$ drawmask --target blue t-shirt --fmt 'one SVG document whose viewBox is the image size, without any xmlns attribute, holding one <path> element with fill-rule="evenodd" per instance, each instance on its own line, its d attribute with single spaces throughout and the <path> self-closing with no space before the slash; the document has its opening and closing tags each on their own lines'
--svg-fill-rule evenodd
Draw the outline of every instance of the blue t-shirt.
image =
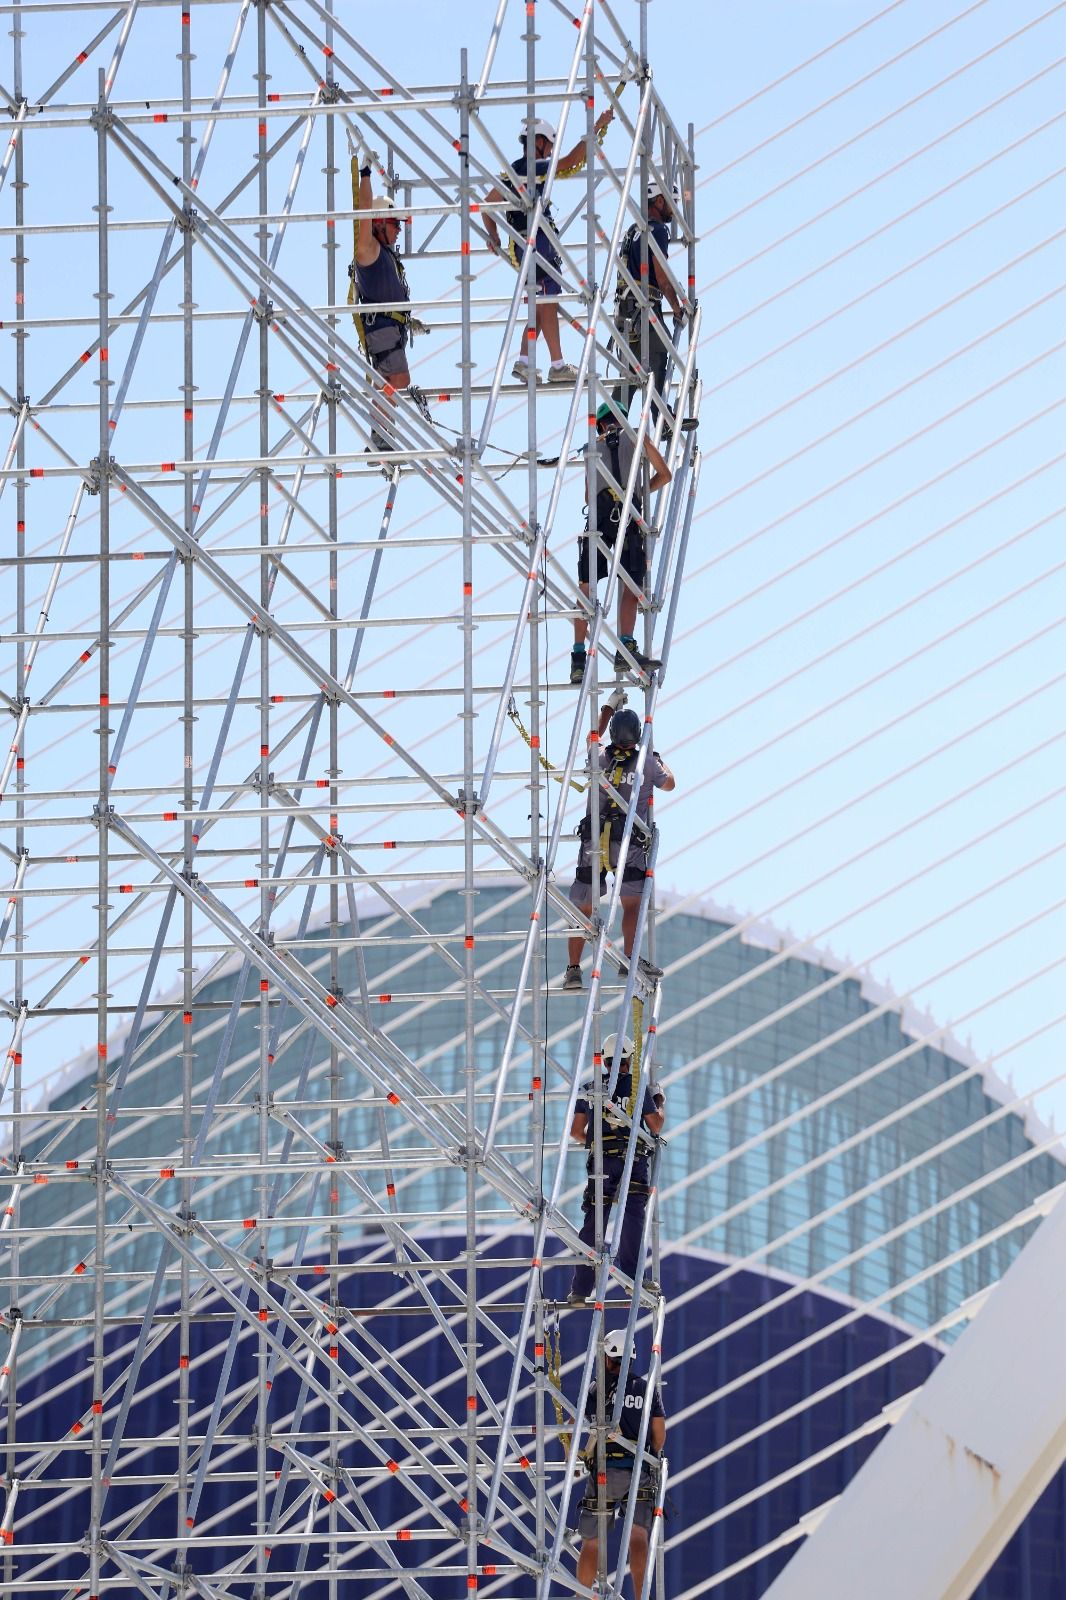
<svg viewBox="0 0 1066 1600">
<path fill-rule="evenodd" d="M 639 286 L 642 242 L 640 232 L 634 232 L 624 255 L 625 266 L 633 279 Z M 669 246 L 669 230 L 667 224 L 661 221 L 650 221 L 649 232 L 665 258 L 668 254 Z M 649 288 L 661 294 L 662 288 L 657 271 L 657 264 L 649 243 L 648 256 L 649 273 L 648 278 Z"/>
<path fill-rule="evenodd" d="M 409 288 L 399 258 L 387 246 L 381 246 L 376 262 L 364 266 L 355 261 L 355 275 L 359 301 L 368 305 L 409 301 Z"/>
<path fill-rule="evenodd" d="M 551 158 L 535 158 L 534 188 L 537 196 L 542 194 L 545 182 L 551 163 Z M 507 211 L 507 220 L 510 226 L 520 233 L 524 231 L 526 223 L 526 213 L 522 211 Z M 524 153 L 513 161 L 512 166 L 519 181 L 524 183 L 527 172 L 527 157 Z M 554 221 L 549 203 L 545 203 L 542 209 L 543 218 L 554 228 Z M 501 181 L 502 186 L 512 194 L 518 193 L 509 177 L 505 175 Z"/>
</svg>

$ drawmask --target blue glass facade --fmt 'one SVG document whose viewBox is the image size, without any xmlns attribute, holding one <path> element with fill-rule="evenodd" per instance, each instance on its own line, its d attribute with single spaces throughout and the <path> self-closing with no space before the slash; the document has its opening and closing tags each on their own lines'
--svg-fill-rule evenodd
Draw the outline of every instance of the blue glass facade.
<svg viewBox="0 0 1066 1600">
<path fill-rule="evenodd" d="M 656 953 L 667 969 L 655 1071 L 668 1092 L 668 1136 L 661 1168 L 663 1283 L 670 1302 L 663 1368 L 676 1513 L 668 1526 L 667 1591 L 678 1596 L 709 1572 L 741 1560 L 841 1489 L 877 1440 L 876 1432 L 726 1516 L 715 1513 L 854 1430 L 923 1380 L 943 1348 L 927 1334 L 965 1298 L 1002 1274 L 1027 1236 L 1008 1221 L 1064 1175 L 1057 1156 L 1035 1152 L 1021 1117 L 1003 1110 L 975 1067 L 909 1031 L 896 1007 L 814 959 L 779 958 L 773 950 L 736 937 L 719 918 L 686 912 L 660 920 Z M 370 922 L 365 959 L 369 992 L 391 992 L 389 1032 L 446 1093 L 461 1088 L 461 1000 L 410 998 L 440 984 L 438 956 L 389 943 L 390 925 Z M 234 981 L 226 975 L 204 993 L 196 1024 L 198 1107 L 215 1096 L 206 1162 L 256 1148 L 256 1015 L 242 1013 L 214 1084 Z M 117 1109 L 112 1154 L 116 1162 L 172 1157 L 181 1128 L 173 1103 L 179 1030 L 167 1027 L 131 1070 Z M 80 1171 L 28 1193 L 36 1234 L 22 1246 L 20 1302 L 28 1315 L 47 1301 L 47 1275 L 69 1269 L 92 1236 L 92 1189 Z M 1063 1483 L 1057 1479 L 979 1591 L 980 1600 L 1052 1600 L 1066 1592 Z M 84 1347 L 66 1330 L 27 1329 L 18 1402 L 40 1439 L 61 1437 L 82 1401 Z M 462 1172 L 430 1150 L 396 1175 L 397 1203 L 432 1249 L 440 1227 L 461 1223 Z M 506 1001 L 529 920 L 526 895 L 493 888 L 479 895 L 479 971 L 488 992 Z M 320 1045 L 303 1035 L 273 1063 L 271 1087 L 277 1102 L 304 1107 L 308 1126 L 322 1134 L 328 1079 Z M 114 1234 L 112 1304 L 135 1324 L 160 1252 L 157 1233 L 141 1226 Z M 26 1153 L 92 1148 L 84 1079 L 57 1096 Z M 165 1343 L 144 1370 L 129 1429 L 155 1438 L 173 1419 L 172 1366 Z M 506 1090 L 501 1145 L 529 1169 L 528 1058 L 517 1053 Z M 348 1151 L 377 1149 L 378 1114 L 357 1071 L 346 1070 L 341 1134 Z M 256 1179 L 230 1173 L 198 1186 L 197 1212 L 217 1222 L 255 1209 Z M 503 1024 L 485 998 L 477 1007 L 477 1066 L 486 1108 L 502 1050 Z M 209 1402 L 217 1384 L 226 1319 L 196 1326 L 195 1392 Z M 729 1447 L 770 1418 L 847 1374 L 869 1366 L 868 1374 L 735 1450 Z M 748 1569 L 714 1591 L 729 1600 L 757 1600 L 788 1551 Z M 234 1490 L 198 1515 L 222 1531 L 247 1526 L 236 1452 Z M 462 924 L 457 896 L 443 893 L 418 913 L 431 930 L 446 936 Z M 550 1035 L 576 1021 L 581 997 L 552 992 L 542 1022 Z M 363 1216 L 341 1220 L 341 1253 L 355 1261 L 376 1237 Z M 390 1525 L 404 1516 L 400 1487 L 374 1484 L 375 1506 Z M 78 1540 L 84 1497 L 70 1493 L 57 1537 Z M 564 1318 L 564 1357 L 576 1358 L 584 1337 L 579 1313 Z M 231 1391 L 253 1374 L 252 1341 L 238 1342 Z M 63 1316 L 89 1312 L 88 1289 L 77 1282 L 65 1291 Z M 409 1366 L 422 1383 L 434 1378 L 432 1346 L 418 1346 Z M 502 1397 L 510 1360 L 487 1357 L 486 1382 Z M 569 1211 L 575 1218 L 584 1162 L 576 1151 L 569 1172 Z M 552 1153 L 563 1133 L 560 1104 L 549 1105 L 545 1140 Z M 380 1318 L 373 1331 L 383 1341 L 401 1340 L 411 1325 Z M 485 1227 L 507 1227 L 505 1206 L 486 1192 Z M 494 1244 L 494 1252 L 528 1257 L 528 1234 Z M 412 1152 L 424 1144 L 395 1118 L 392 1141 Z M 562 937 L 548 936 L 549 972 L 562 973 Z M 173 1525 L 164 1503 L 145 1523 L 145 1536 Z M 350 952 L 344 956 L 344 988 L 357 993 L 360 979 Z M 386 1172 L 368 1163 L 366 1183 L 384 1199 Z M 574 1030 L 552 1046 L 568 1071 Z M 360 1305 L 371 1303 L 372 1277 L 355 1274 Z M 771 1357 L 802 1341 L 803 1350 L 770 1367 Z M 63 1395 L 37 1401 L 65 1373 Z M 285 1414 L 285 1380 L 278 1379 L 278 1416 Z M 940 1272 L 929 1268 L 954 1252 L 960 1258 Z M 463 1404 L 446 1383 L 437 1399 Z M 143 1468 L 169 1460 L 161 1445 Z M 285 1129 L 270 1132 L 279 1158 Z M 946 1139 L 949 1152 L 922 1159 Z M 382 1300 L 396 1287 L 382 1274 Z M 113 1333 L 116 1352 L 129 1330 Z"/>
</svg>

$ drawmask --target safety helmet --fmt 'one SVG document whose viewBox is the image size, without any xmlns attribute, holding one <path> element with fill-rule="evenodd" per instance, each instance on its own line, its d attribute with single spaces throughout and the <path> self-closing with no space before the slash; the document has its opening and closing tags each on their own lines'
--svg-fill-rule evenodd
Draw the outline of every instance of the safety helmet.
<svg viewBox="0 0 1066 1600">
<path fill-rule="evenodd" d="M 624 1349 L 624 1336 L 620 1330 L 613 1330 L 605 1336 L 603 1344 L 604 1355 L 614 1360 L 620 1360 Z"/>
<path fill-rule="evenodd" d="M 650 202 L 657 198 L 665 198 L 674 208 L 681 205 L 681 193 L 678 185 L 674 182 L 667 189 L 659 179 L 653 177 L 648 183 L 646 191 L 646 201 Z"/>
<path fill-rule="evenodd" d="M 555 127 L 545 119 L 532 119 L 532 129 L 534 138 L 542 136 L 554 144 L 557 136 Z M 530 119 L 526 119 L 522 127 L 521 138 L 525 140 L 530 124 Z"/>
<path fill-rule="evenodd" d="M 616 420 L 609 402 L 605 401 L 599 405 L 596 414 L 596 420 L 597 424 Z"/>
<path fill-rule="evenodd" d="M 602 1047 L 602 1055 L 605 1060 L 613 1060 L 618 1044 L 618 1037 L 617 1033 L 612 1033 L 605 1038 Z M 621 1059 L 631 1059 L 634 1047 L 632 1040 L 627 1036 L 622 1038 L 621 1051 Z"/>
<path fill-rule="evenodd" d="M 639 742 L 641 735 L 641 720 L 637 712 L 627 707 L 614 712 L 609 725 L 610 740 L 613 745 L 624 747 L 633 747 Z"/>
</svg>

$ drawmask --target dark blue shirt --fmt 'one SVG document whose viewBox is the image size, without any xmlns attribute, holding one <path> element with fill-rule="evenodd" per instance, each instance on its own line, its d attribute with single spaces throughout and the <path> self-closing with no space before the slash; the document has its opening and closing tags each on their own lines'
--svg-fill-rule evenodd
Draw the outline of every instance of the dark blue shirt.
<svg viewBox="0 0 1066 1600">
<path fill-rule="evenodd" d="M 643 1410 L 646 1403 L 648 1390 L 647 1377 L 635 1374 L 631 1367 L 627 1378 L 625 1394 L 620 1413 L 620 1431 L 627 1440 L 634 1441 L 638 1438 Z M 605 1415 L 609 1418 L 612 1412 L 617 1384 L 617 1375 L 613 1376 L 608 1373 L 605 1388 Z M 650 1418 L 665 1417 L 660 1391 L 656 1388 L 651 1393 Z M 631 1455 L 620 1448 L 615 1441 L 607 1440 L 606 1458 L 632 1460 Z M 594 1419 L 596 1412 L 596 1385 L 594 1381 L 589 1388 L 585 1410 L 586 1419 Z M 650 1449 L 650 1442 L 646 1437 L 646 1447 Z"/>
<path fill-rule="evenodd" d="M 534 184 L 536 195 L 541 196 L 551 163 L 551 158 L 539 158 L 535 160 L 535 173 Z M 523 232 L 526 224 L 526 215 L 524 211 L 507 211 L 507 222 L 518 232 Z M 513 169 L 520 183 L 525 183 L 527 168 L 527 159 L 524 153 L 513 161 Z M 542 215 L 549 224 L 554 227 L 550 204 L 546 203 L 542 209 Z M 502 186 L 512 194 L 518 194 L 509 177 L 503 176 Z"/>
<path fill-rule="evenodd" d="M 629 1137 L 629 1127 L 611 1122 L 603 1118 L 601 1131 L 601 1147 L 603 1158 L 603 1176 L 610 1182 L 616 1183 L 622 1176 Z M 594 1079 L 582 1085 L 574 1113 L 586 1115 L 585 1145 L 589 1153 L 587 1169 L 592 1174 L 594 1153 Z M 647 1183 L 650 1169 L 647 1148 L 637 1144 L 630 1176 L 632 1182 Z M 617 1079 L 614 1102 L 624 1110 L 627 1106 L 632 1090 L 631 1074 L 620 1070 Z M 640 1111 L 640 1124 L 647 1128 L 647 1118 L 656 1113 L 657 1107 L 650 1087 L 646 1081 Z M 605 1096 L 610 1074 L 605 1066 L 603 1070 L 604 1104 L 608 1103 Z"/>
<path fill-rule="evenodd" d="M 399 258 L 387 246 L 381 246 L 377 260 L 365 266 L 355 262 L 355 275 L 359 301 L 369 305 L 405 301 L 410 299 L 408 285 Z"/>
<path fill-rule="evenodd" d="M 636 283 L 640 284 L 640 274 L 642 239 L 639 232 L 634 232 L 624 253 L 624 259 L 626 268 Z M 666 223 L 659 221 L 650 221 L 649 232 L 665 258 L 669 250 L 669 230 Z M 648 262 L 649 270 L 648 281 L 650 289 L 662 293 L 662 288 L 657 271 L 657 264 L 649 243 L 648 254 Z"/>
</svg>

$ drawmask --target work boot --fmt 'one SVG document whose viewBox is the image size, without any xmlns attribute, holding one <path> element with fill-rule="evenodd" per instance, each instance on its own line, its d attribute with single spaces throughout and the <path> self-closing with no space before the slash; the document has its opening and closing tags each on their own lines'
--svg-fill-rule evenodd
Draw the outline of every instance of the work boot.
<svg viewBox="0 0 1066 1600">
<path fill-rule="evenodd" d="M 637 975 L 653 987 L 664 975 L 664 970 L 641 956 L 637 963 Z M 628 976 L 629 970 L 628 958 L 620 960 L 619 969 L 619 975 L 623 980 Z"/>
<path fill-rule="evenodd" d="M 575 648 L 571 650 L 570 671 L 570 683 L 577 686 L 582 683 L 586 668 L 587 660 L 587 654 L 584 648 L 579 649 Z"/>
<path fill-rule="evenodd" d="M 645 655 L 637 646 L 636 640 L 630 637 L 622 636 L 621 642 L 624 646 L 640 671 L 650 674 L 661 667 L 661 659 Z M 632 671 L 630 662 L 621 648 L 616 651 L 614 662 L 615 670 Z"/>
<path fill-rule="evenodd" d="M 578 369 L 570 363 L 563 361 L 558 363 L 552 362 L 548 370 L 548 384 L 575 384 L 578 377 Z"/>
<path fill-rule="evenodd" d="M 529 362 L 527 358 L 520 356 L 515 359 L 512 368 L 512 376 L 522 383 L 527 383 L 529 375 Z M 540 384 L 542 380 L 538 370 L 533 368 L 533 381 L 535 385 Z"/>
<path fill-rule="evenodd" d="M 397 449 L 396 445 L 381 432 L 377 429 L 372 427 L 370 434 L 370 452 L 392 453 Z"/>
<path fill-rule="evenodd" d="M 561 988 L 565 991 L 581 991 L 583 987 L 580 963 L 573 963 L 567 965 Z"/>
</svg>

